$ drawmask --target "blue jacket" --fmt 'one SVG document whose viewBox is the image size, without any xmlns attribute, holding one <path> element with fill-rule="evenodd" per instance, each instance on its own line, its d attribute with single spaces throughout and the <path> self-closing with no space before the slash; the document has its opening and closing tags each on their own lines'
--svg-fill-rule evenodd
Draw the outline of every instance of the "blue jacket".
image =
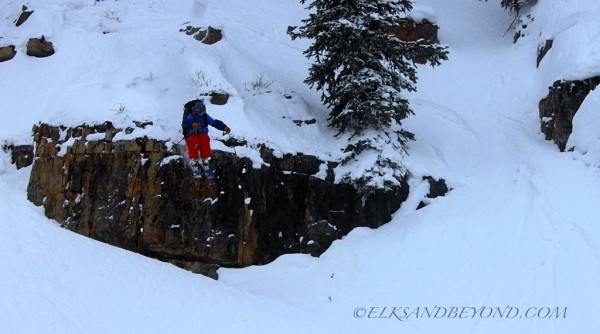
<svg viewBox="0 0 600 334">
<path fill-rule="evenodd" d="M 221 121 L 217 119 L 214 119 L 206 113 L 203 115 L 199 115 L 194 112 L 188 114 L 185 124 L 187 131 L 186 135 L 198 134 L 202 133 L 207 134 L 209 130 L 208 129 L 208 125 L 212 126 L 221 131 L 224 131 L 227 126 Z M 191 125 L 195 122 L 200 124 L 200 129 L 195 130 Z"/>
</svg>

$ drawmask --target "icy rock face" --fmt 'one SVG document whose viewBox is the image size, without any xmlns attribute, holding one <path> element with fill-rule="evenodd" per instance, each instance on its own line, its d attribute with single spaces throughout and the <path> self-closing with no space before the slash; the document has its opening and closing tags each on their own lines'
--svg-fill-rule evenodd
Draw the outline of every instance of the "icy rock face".
<svg viewBox="0 0 600 334">
<path fill-rule="evenodd" d="M 145 137 L 127 140 L 113 140 L 120 130 L 108 123 L 97 126 L 84 126 L 67 129 L 43 124 L 34 128 L 36 153 L 28 188 L 28 199 L 37 205 L 43 205 L 47 216 L 71 230 L 94 239 L 175 264 L 216 278 L 215 265 L 233 267 L 267 263 L 285 253 L 308 253 L 318 257 L 334 242 L 358 226 L 378 227 L 388 222 L 408 195 L 408 185 L 396 190 L 376 193 L 364 199 L 349 185 L 334 184 L 313 176 L 324 163 L 309 155 L 274 157 L 268 148 L 262 147 L 261 152 L 265 163 L 258 169 L 250 159 L 215 150 L 211 164 L 216 180 L 194 179 L 184 160 L 175 149 L 169 150 L 166 143 Z M 330 170 L 335 164 L 328 163 Z"/>
<path fill-rule="evenodd" d="M 561 151 L 565 150 L 568 139 L 572 132 L 573 126 L 572 122 L 575 114 L 591 90 L 594 90 L 600 82 L 600 77 L 594 77 L 583 80 L 567 81 L 557 81 L 550 87 L 548 96 L 541 100 L 539 104 L 539 114 L 542 121 L 541 126 L 541 130 L 545 135 L 545 139 L 554 141 L 558 146 Z"/>
</svg>

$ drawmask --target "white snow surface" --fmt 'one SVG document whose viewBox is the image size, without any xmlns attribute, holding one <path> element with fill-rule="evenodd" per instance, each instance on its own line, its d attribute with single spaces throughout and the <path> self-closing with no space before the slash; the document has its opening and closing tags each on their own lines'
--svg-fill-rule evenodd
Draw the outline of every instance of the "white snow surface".
<svg viewBox="0 0 600 334">
<path fill-rule="evenodd" d="M 598 301 L 600 297 L 600 210 L 597 202 L 600 197 L 600 95 L 592 91 L 577 114 L 569 144 L 573 151 L 562 153 L 540 133 L 538 103 L 554 80 L 584 78 L 600 74 L 599 3 L 595 0 L 537 0 L 525 36 L 512 44 L 512 32 L 505 33 L 513 18 L 496 3 L 471 0 L 417 0 L 413 17 L 434 18 L 440 26 L 440 42 L 449 46 L 450 60 L 435 68 L 419 67 L 418 93 L 408 95 L 415 113 L 403 125 L 417 135 L 404 162 L 411 173 L 411 196 L 389 223 L 378 229 L 357 228 L 319 257 L 285 255 L 268 265 L 237 269 L 219 269 L 219 282 L 61 229 L 25 198 L 30 168 L 16 170 L 8 154 L 0 150 L 0 333 L 592 333 L 600 331 Z M 130 126 L 134 120 L 153 121 L 155 125 L 131 134 L 178 141 L 182 103 L 214 89 L 232 95 L 226 106 L 208 105 L 208 113 L 230 125 L 234 136 L 248 140 L 250 146 L 236 151 L 260 162 L 254 146 L 265 142 L 279 154 L 299 152 L 339 161 L 344 143 L 326 126 L 327 110 L 320 104 L 319 93 L 303 84 L 310 62 L 301 54 L 311 41 L 291 41 L 285 30 L 309 15 L 297 0 L 245 1 L 188 0 L 158 1 L 31 0 L 26 3 L 34 13 L 22 27 L 13 26 L 24 2 L 7 0 L 0 2 L 0 45 L 16 45 L 17 57 L 0 65 L 0 142 L 29 145 L 32 126 L 39 122 L 68 125 L 112 121 L 119 126 Z M 420 210 L 415 209 L 426 193 L 425 175 L 445 179 L 452 190 Z M 189 25 L 223 29 L 223 41 L 204 46 L 179 30 Z M 43 35 L 55 44 L 56 54 L 45 59 L 25 56 L 27 39 Z M 536 69 L 537 48 L 551 37 L 556 42 Z M 317 124 L 297 126 L 292 121 L 314 119 Z M 252 88 L 260 78 L 267 87 Z M 229 149 L 213 139 L 215 149 Z M 214 139 L 222 135 L 213 129 Z"/>
</svg>

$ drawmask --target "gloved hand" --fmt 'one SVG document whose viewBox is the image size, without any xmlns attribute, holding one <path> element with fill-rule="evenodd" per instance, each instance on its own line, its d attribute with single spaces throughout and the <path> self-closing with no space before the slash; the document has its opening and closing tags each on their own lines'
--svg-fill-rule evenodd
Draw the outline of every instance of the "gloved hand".
<svg viewBox="0 0 600 334">
<path fill-rule="evenodd" d="M 228 134 L 231 132 L 231 129 L 228 127 L 225 127 L 224 131 L 227 135 Z"/>
<path fill-rule="evenodd" d="M 200 129 L 200 124 L 196 122 L 194 122 L 192 123 L 192 127 L 195 131 L 196 130 Z"/>
</svg>

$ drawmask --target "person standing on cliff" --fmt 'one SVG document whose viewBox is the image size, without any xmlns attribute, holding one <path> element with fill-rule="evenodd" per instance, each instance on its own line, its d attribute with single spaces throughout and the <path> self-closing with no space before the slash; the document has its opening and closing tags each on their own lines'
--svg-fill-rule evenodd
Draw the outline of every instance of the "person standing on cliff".
<svg viewBox="0 0 600 334">
<path fill-rule="evenodd" d="M 207 114 L 205 105 L 200 100 L 196 100 L 191 107 L 184 121 L 184 134 L 188 151 L 188 156 L 194 177 L 201 177 L 203 173 L 205 178 L 209 179 L 213 178 L 213 174 L 209 167 L 209 161 L 212 155 L 210 143 L 209 131 L 208 127 L 209 125 L 228 134 L 232 131 L 226 124 L 219 120 L 213 118 Z"/>
</svg>

